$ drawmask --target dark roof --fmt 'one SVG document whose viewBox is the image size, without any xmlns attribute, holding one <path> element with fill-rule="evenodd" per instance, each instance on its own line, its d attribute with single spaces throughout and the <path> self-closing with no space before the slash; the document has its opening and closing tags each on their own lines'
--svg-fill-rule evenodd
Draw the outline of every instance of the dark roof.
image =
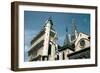
<svg viewBox="0 0 100 73">
<path fill-rule="evenodd" d="M 88 48 L 85 48 L 76 52 L 69 54 L 68 53 L 68 57 L 71 56 L 72 56 L 79 53 L 89 50 L 90 50 L 90 47 L 86 47 Z"/>
<path fill-rule="evenodd" d="M 69 50 L 75 51 L 74 47 L 75 49 L 75 44 L 70 44 L 72 45 L 66 45 L 61 47 L 61 45 L 59 49 L 58 47 L 58 51 L 62 51 L 66 49 L 71 49 Z"/>
</svg>

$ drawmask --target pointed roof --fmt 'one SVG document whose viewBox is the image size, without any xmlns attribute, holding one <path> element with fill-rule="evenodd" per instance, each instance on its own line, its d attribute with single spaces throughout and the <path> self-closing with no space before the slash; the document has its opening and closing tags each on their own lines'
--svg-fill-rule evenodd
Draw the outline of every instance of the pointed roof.
<svg viewBox="0 0 100 73">
<path fill-rule="evenodd" d="M 66 36 L 65 37 L 63 46 L 67 45 L 71 42 L 69 42 L 68 31 L 68 27 L 66 25 Z"/>
<path fill-rule="evenodd" d="M 73 17 L 72 22 L 72 26 L 71 33 L 73 36 L 74 31 L 77 30 L 76 23 L 75 24 L 75 19 Z"/>
<path fill-rule="evenodd" d="M 75 24 L 75 19 L 73 17 L 72 21 L 72 25 L 71 32 L 71 41 L 74 41 L 76 38 L 76 33 L 79 33 L 77 31 L 76 22 Z"/>
<path fill-rule="evenodd" d="M 47 23 L 50 23 L 52 27 L 53 23 L 52 20 L 52 17 L 50 16 L 45 23 L 44 27 L 45 25 L 46 27 Z"/>
</svg>

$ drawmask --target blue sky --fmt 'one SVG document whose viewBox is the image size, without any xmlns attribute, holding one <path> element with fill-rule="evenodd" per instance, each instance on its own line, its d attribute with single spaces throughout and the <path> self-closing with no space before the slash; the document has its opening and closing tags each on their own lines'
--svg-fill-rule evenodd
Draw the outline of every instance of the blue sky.
<svg viewBox="0 0 100 73">
<path fill-rule="evenodd" d="M 57 31 L 58 35 L 58 43 L 61 45 L 63 45 L 65 36 L 66 34 L 66 26 L 68 29 L 68 33 L 69 33 L 71 32 L 72 20 L 74 17 L 77 28 L 78 32 L 83 32 L 89 35 L 90 35 L 90 14 L 72 13 L 68 13 L 52 12 L 41 12 L 37 11 L 39 12 L 35 11 L 24 11 L 24 40 L 25 38 L 24 42 L 25 48 L 24 47 L 25 51 L 25 61 L 27 61 L 27 52 L 30 46 L 31 46 L 30 43 L 30 42 L 34 36 L 36 36 L 37 33 L 38 35 L 39 30 L 40 32 L 43 27 L 45 22 L 50 16 L 52 17 L 53 25 L 54 29 Z"/>
</svg>

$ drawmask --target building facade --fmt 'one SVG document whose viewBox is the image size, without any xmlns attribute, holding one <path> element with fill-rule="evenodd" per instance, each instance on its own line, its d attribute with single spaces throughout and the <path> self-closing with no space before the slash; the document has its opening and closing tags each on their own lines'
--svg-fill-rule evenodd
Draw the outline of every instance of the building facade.
<svg viewBox="0 0 100 73">
<path fill-rule="evenodd" d="M 37 34 L 39 35 L 36 35 L 36 38 L 35 36 L 31 42 L 31 49 L 28 51 L 29 61 L 46 60 L 54 60 L 55 55 L 55 51 L 57 47 L 57 43 L 56 42 L 57 38 L 57 34 L 53 28 L 53 23 L 51 19 L 48 19 L 45 24 L 44 28 Z"/>
<path fill-rule="evenodd" d="M 63 46 L 61 46 L 58 44 L 57 43 L 58 38 L 57 33 L 54 29 L 53 27 L 53 23 L 50 17 L 45 23 L 45 25 L 41 31 L 32 39 L 31 43 L 31 47 L 29 51 L 28 50 L 29 61 L 40 61 L 55 60 L 62 60 L 77 59 L 82 59 L 86 58 L 84 59 L 90 58 L 90 36 L 84 33 L 80 32 L 77 31 L 76 25 L 73 19 L 72 21 L 71 34 L 68 34 L 68 30 L 66 27 L 66 35 L 65 37 Z"/>
</svg>

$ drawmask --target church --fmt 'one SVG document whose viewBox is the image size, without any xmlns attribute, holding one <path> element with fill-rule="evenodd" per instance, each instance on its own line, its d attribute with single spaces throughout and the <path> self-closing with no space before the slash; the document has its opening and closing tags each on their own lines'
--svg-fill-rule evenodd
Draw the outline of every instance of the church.
<svg viewBox="0 0 100 73">
<path fill-rule="evenodd" d="M 90 36 L 82 32 L 78 32 L 76 25 L 74 20 L 72 20 L 72 23 L 71 32 L 69 35 L 67 27 L 66 29 L 66 35 L 65 37 L 63 46 L 60 46 L 57 42 L 59 37 L 56 35 L 58 34 L 54 28 L 53 27 L 53 22 L 51 18 L 49 18 L 45 23 L 45 24 L 42 30 L 34 37 L 33 38 L 30 43 L 31 43 L 31 46 L 29 51 L 28 52 L 28 60 L 31 61 L 46 61 L 61 60 L 79 59 L 85 59 L 90 58 Z"/>
</svg>

